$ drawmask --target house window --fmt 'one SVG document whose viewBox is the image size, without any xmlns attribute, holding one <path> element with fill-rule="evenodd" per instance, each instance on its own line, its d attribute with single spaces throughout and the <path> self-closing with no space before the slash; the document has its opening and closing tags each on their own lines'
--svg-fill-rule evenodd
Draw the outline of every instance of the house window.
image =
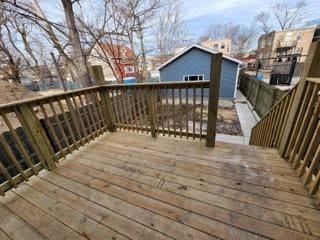
<svg viewBox="0 0 320 240">
<path fill-rule="evenodd" d="M 134 67 L 132 66 L 125 66 L 124 70 L 125 70 L 126 73 L 130 73 L 134 72 Z"/>
<path fill-rule="evenodd" d="M 301 40 L 302 36 L 302 32 L 300 31 L 298 32 L 297 33 L 297 37 L 296 38 L 298 41 Z"/>
<path fill-rule="evenodd" d="M 218 50 L 219 48 L 219 44 L 214 44 L 214 49 Z"/>
<path fill-rule="evenodd" d="M 184 81 L 200 81 L 204 80 L 204 75 L 186 75 L 183 77 Z"/>
</svg>

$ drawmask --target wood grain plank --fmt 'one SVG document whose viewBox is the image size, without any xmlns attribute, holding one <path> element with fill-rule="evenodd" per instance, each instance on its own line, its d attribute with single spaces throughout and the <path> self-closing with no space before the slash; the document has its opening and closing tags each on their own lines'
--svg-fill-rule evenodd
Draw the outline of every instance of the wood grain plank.
<svg viewBox="0 0 320 240">
<path fill-rule="evenodd" d="M 92 201 L 100 205 L 113 211 L 159 232 L 155 238 L 156 239 L 168 239 L 168 237 L 179 239 L 193 239 L 196 235 L 196 239 L 218 239 L 214 237 L 191 228 L 169 218 L 149 210 L 145 207 L 129 203 L 118 196 L 116 197 L 108 192 L 104 192 L 91 186 L 91 181 L 95 180 L 91 176 L 87 176 L 78 172 L 67 169 L 61 168 L 55 173 L 51 172 L 42 178 L 46 180 L 62 186 L 70 191 L 79 193 L 83 197 L 88 198 Z M 104 188 L 114 188 L 108 184 L 104 184 Z M 123 191 L 124 197 L 129 191 Z M 174 212 L 166 212 L 170 214 L 175 216 Z M 155 210 L 161 207 L 154 206 Z M 68 175 L 62 174 L 68 171 Z"/>
<path fill-rule="evenodd" d="M 307 234 L 301 233 L 264 222 L 263 223 L 253 218 L 248 218 L 244 215 L 240 215 L 234 212 L 231 214 L 222 208 L 218 208 L 212 205 L 209 205 L 201 201 L 197 201 L 191 198 L 186 198 L 174 193 L 169 193 L 166 191 L 142 184 L 138 184 L 100 171 L 97 170 L 89 172 L 90 176 L 93 172 L 97 178 L 98 175 L 100 179 L 94 179 L 90 181 L 90 186 L 105 192 L 107 192 L 116 196 L 126 198 L 126 201 L 143 206 L 147 208 L 151 208 L 155 211 L 164 211 L 165 208 L 173 209 L 169 212 L 174 211 L 177 215 L 181 210 L 173 208 L 167 205 L 167 206 L 157 202 L 156 206 L 161 206 L 161 208 L 154 209 L 152 202 L 162 201 L 180 208 L 182 207 L 199 214 L 205 214 L 202 210 L 206 209 L 207 213 L 212 211 L 216 214 L 214 219 L 213 215 L 211 220 L 218 219 L 222 222 L 232 224 L 227 227 L 223 227 L 228 231 L 230 231 L 232 227 L 231 225 L 243 223 L 249 224 L 254 227 L 250 228 L 246 228 L 247 231 L 254 232 L 257 234 L 275 239 L 281 239 L 285 235 L 298 239 L 310 237 Z M 187 218 L 184 222 L 184 224 L 197 222 L 198 224 L 200 220 L 199 215 L 195 218 L 189 213 Z M 106 182 L 110 184 L 113 184 L 135 192 L 131 192 L 126 191 L 125 195 L 121 195 L 121 190 L 117 186 L 109 185 L 107 189 L 104 187 Z M 181 207 L 181 202 L 178 203 L 175 201 L 181 197 L 184 203 Z M 137 192 L 144 195 L 148 195 L 150 198 L 143 197 L 134 193 Z M 240 240 L 245 236 L 239 232 L 237 234 Z M 217 237 L 230 239 L 225 234 L 220 236 Z M 67 171 L 64 167 L 63 169 L 58 169 L 59 171 Z M 74 170 L 69 170 L 66 174 L 70 174 Z M 272 232 L 276 232 L 277 234 L 271 237 Z M 253 235 L 249 239 L 256 238 L 258 237 Z M 232 220 L 227 217 L 232 215 Z M 181 191 L 186 189 L 184 188 L 180 188 Z M 279 233 L 284 235 L 280 237 Z M 192 208 L 188 207 L 192 205 Z M 219 218 L 217 218 L 218 214 Z M 201 225 L 197 227 L 203 226 Z"/>
<path fill-rule="evenodd" d="M 34 228 L 38 230 L 40 234 L 51 240 L 59 240 L 63 239 L 78 240 L 87 240 L 86 238 L 75 232 L 65 225 L 50 216 L 35 206 L 28 202 L 23 199 L 14 193 L 12 192 L 8 192 L 5 197 L 1 198 L 0 201 L 8 208 L 18 216 Z"/>
<path fill-rule="evenodd" d="M 272 200 L 251 194 L 246 194 L 228 189 L 222 188 L 209 184 L 204 181 L 197 181 L 166 173 L 157 170 L 146 168 L 132 164 L 117 162 L 110 165 L 85 159 L 78 158 L 76 162 L 86 166 L 95 168 L 97 170 L 101 170 L 116 175 L 128 178 L 132 180 L 156 187 L 162 186 L 161 188 L 169 191 L 175 193 L 201 201 L 208 203 L 208 204 L 223 208 L 262 220 L 268 222 L 279 225 L 299 231 L 303 231 L 305 229 L 312 229 L 312 232 L 320 236 L 320 231 L 318 228 L 319 222 L 310 221 L 306 220 L 305 222 L 308 227 L 306 228 L 302 228 L 298 225 L 292 224 L 292 222 L 299 222 L 300 214 L 291 210 L 296 206 L 291 204 L 291 206 L 284 202 Z M 128 170 L 128 174 L 121 174 L 121 169 Z M 132 174 L 132 172 L 139 172 L 139 174 Z M 74 164 L 70 168 L 75 169 Z M 81 169 L 82 165 L 77 167 Z"/>
<path fill-rule="evenodd" d="M 18 240 L 26 239 L 39 240 L 45 239 L 45 237 L 40 235 L 38 232 L 8 209 L 7 207 L 0 203 L 0 210 L 1 214 L 0 225 L 0 239 L 3 240 L 7 239 Z M 3 231 L 3 235 L 1 235 L 1 230 Z M 7 238 L 4 237 L 7 236 Z"/>
</svg>

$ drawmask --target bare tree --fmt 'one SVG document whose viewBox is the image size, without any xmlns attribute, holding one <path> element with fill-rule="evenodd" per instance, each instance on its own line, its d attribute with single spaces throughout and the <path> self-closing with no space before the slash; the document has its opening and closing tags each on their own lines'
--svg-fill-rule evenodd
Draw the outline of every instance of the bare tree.
<svg viewBox="0 0 320 240">
<path fill-rule="evenodd" d="M 4 26 L 4 22 L 3 20 L 0 24 L 0 71 L 3 76 L 5 80 L 11 80 L 15 82 L 20 82 L 20 76 L 21 58 L 17 56 L 14 51 L 10 46 L 9 39 L 4 36 L 4 32 L 8 37 L 8 33 Z"/>
<path fill-rule="evenodd" d="M 186 25 L 182 18 L 181 12 L 180 5 L 178 0 L 169 0 L 166 5 L 163 6 L 159 11 L 155 20 L 156 21 L 155 28 L 156 41 L 157 49 L 160 53 L 160 57 L 167 56 L 173 54 L 175 49 L 182 44 L 182 42 L 187 34 L 186 31 Z"/>
<path fill-rule="evenodd" d="M 216 39 L 226 38 L 225 37 L 226 33 L 225 28 L 227 24 L 221 24 L 211 23 L 206 31 L 206 33 L 202 36 L 201 37 L 202 39 L 200 40 L 205 40 L 209 38 Z"/>
<path fill-rule="evenodd" d="M 210 25 L 204 37 L 208 38 L 209 37 L 215 39 L 227 38 L 231 39 L 232 43 L 231 51 L 234 56 L 238 57 L 242 57 L 244 53 L 250 50 L 251 50 L 256 39 L 256 32 L 253 26 L 246 26 L 237 24 L 229 23 L 227 24 L 214 24 Z"/>
<path fill-rule="evenodd" d="M 149 23 L 151 23 L 157 12 L 162 6 L 161 0 L 109 0 L 110 4 L 113 4 L 114 14 L 118 22 L 122 23 L 124 28 L 131 48 L 138 60 L 140 61 L 135 64 L 136 72 L 139 65 L 141 74 L 140 79 L 143 82 L 146 77 L 147 68 L 146 59 L 146 52 L 147 52 L 145 44 L 145 33 L 146 29 L 151 27 Z M 138 49 L 140 49 L 139 53 L 137 53 L 135 44 L 135 40 L 139 41 L 138 42 Z"/>
<path fill-rule="evenodd" d="M 270 13 L 269 13 L 265 11 L 261 11 L 255 18 L 256 23 L 257 21 L 258 26 L 263 33 L 268 33 L 272 30 L 272 26 L 270 21 L 271 19 Z"/>
<path fill-rule="evenodd" d="M 232 41 L 232 51 L 233 55 L 239 58 L 240 58 L 253 47 L 253 43 L 255 42 L 256 38 L 256 32 L 253 26 L 248 26 L 238 25 L 230 23 L 230 24 L 225 25 L 225 35 L 226 37 L 231 39 Z"/>
<path fill-rule="evenodd" d="M 78 67 L 78 72 L 80 76 L 79 76 L 82 81 L 85 85 L 89 86 L 91 85 L 91 81 L 86 57 L 82 48 L 81 44 L 78 30 L 76 25 L 75 16 L 73 8 L 73 4 L 78 1 L 65 0 L 61 0 L 63 7 L 68 28 L 68 37 L 73 49 L 73 58 Z"/>
<path fill-rule="evenodd" d="M 281 29 L 282 30 L 289 29 L 293 27 L 297 24 L 302 20 L 306 13 L 305 10 L 306 5 L 306 0 L 298 0 L 294 3 L 293 7 L 291 4 L 285 3 L 279 3 L 271 7 L 272 12 L 278 23 Z"/>
</svg>

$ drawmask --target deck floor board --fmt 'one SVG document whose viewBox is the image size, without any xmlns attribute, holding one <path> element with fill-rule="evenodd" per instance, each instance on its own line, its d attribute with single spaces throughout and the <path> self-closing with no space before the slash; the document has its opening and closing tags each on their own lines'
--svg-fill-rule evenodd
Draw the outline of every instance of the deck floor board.
<svg viewBox="0 0 320 240">
<path fill-rule="evenodd" d="M 0 239 L 10 240 L 27 239 L 102 239 L 122 240 L 127 239 L 269 239 L 320 239 L 320 206 L 318 197 L 310 197 L 298 178 L 287 162 L 279 157 L 275 150 L 217 142 L 215 149 L 206 148 L 204 142 L 162 137 L 154 139 L 149 136 L 140 134 L 117 132 L 103 136 L 59 163 L 57 168 L 52 173 L 44 170 L 37 176 L 32 176 L 30 180 L 19 185 L 17 189 L 10 190 L 5 197 L 0 198 Z"/>
</svg>

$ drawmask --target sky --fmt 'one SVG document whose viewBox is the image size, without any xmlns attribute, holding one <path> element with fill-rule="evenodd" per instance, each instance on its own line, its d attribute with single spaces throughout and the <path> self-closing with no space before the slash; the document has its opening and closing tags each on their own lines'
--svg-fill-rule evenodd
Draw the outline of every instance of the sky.
<svg viewBox="0 0 320 240">
<path fill-rule="evenodd" d="M 181 0 L 181 6 L 184 17 L 187 22 L 189 29 L 193 35 L 203 34 L 211 23 L 227 23 L 231 22 L 239 24 L 246 24 L 250 25 L 253 21 L 255 16 L 262 10 L 267 10 L 276 3 L 283 2 L 280 0 Z M 306 6 L 307 16 L 306 21 L 317 19 L 320 19 L 320 0 L 307 0 L 307 8 Z M 287 0 L 285 2 L 294 2 L 291 0 Z"/>
</svg>

